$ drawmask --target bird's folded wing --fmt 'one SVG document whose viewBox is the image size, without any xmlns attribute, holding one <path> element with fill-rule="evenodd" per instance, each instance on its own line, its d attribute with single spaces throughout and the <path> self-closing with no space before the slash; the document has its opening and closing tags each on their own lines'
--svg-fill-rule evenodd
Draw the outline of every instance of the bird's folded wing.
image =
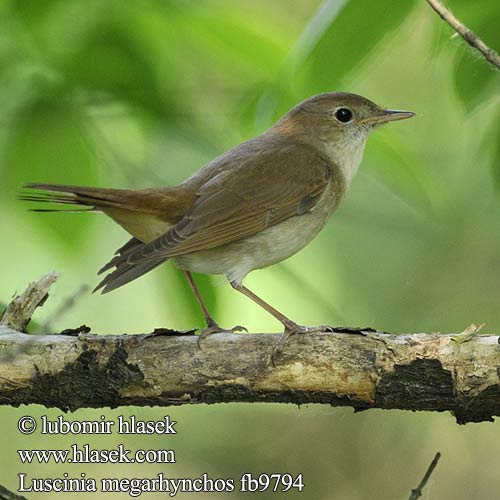
<svg viewBox="0 0 500 500">
<path fill-rule="evenodd" d="M 241 160 L 237 166 L 219 170 L 217 174 L 202 185 L 198 190 L 198 198 L 186 215 L 165 234 L 133 251 L 125 255 L 129 264 L 141 263 L 152 260 L 164 259 L 219 246 L 249 236 L 292 217 L 312 210 L 331 179 L 332 173 L 330 164 L 313 149 L 298 145 L 267 156 L 265 152 L 257 155 L 253 154 Z M 295 168 L 291 168 L 291 163 L 295 163 Z"/>
</svg>

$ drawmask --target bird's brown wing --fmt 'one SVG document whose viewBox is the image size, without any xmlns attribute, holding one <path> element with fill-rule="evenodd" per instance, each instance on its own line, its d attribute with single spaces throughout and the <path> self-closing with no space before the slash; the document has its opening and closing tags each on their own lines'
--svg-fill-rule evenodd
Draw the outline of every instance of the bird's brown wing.
<svg viewBox="0 0 500 500">
<path fill-rule="evenodd" d="M 135 268 L 184 254 L 216 247 L 249 236 L 292 217 L 312 210 L 332 178 L 331 165 L 314 150 L 303 145 L 294 145 L 271 151 L 271 155 L 262 150 L 258 154 L 238 155 L 238 164 L 217 170 L 216 174 L 201 185 L 197 192 L 198 198 L 186 215 L 165 234 L 148 243 L 123 254 L 119 263 L 115 257 L 115 269 L 97 286 L 107 292 L 125 283 L 139 276 Z M 291 162 L 300 165 L 300 169 L 290 167 Z"/>
<path fill-rule="evenodd" d="M 279 223 L 295 215 L 307 212 L 312 209 L 328 184 L 331 174 L 330 165 L 312 149 L 297 146 L 292 150 L 267 158 L 263 155 L 251 157 L 248 161 L 244 161 L 236 168 L 224 170 L 211 179 L 198 190 L 198 198 L 189 212 L 167 233 L 137 250 L 128 257 L 129 262 L 148 260 L 160 257 L 172 257 L 211 248 L 237 240 L 256 233 L 265 228 Z M 302 168 L 290 168 L 291 160 Z"/>
</svg>

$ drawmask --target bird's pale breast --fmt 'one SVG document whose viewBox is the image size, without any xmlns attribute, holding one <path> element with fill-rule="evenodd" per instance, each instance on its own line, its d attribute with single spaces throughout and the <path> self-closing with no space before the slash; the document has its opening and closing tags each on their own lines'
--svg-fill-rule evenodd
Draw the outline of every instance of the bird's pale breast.
<svg viewBox="0 0 500 500">
<path fill-rule="evenodd" d="M 183 255 L 174 258 L 174 262 L 182 269 L 207 274 L 225 274 L 230 282 L 240 283 L 247 274 L 253 270 L 265 267 L 281 261 L 295 254 L 309 243 L 320 231 L 341 200 L 339 195 L 335 191 L 335 183 L 332 182 L 325 191 L 313 210 L 310 212 L 292 217 L 274 226 L 269 227 L 249 237 L 210 249 Z"/>
</svg>

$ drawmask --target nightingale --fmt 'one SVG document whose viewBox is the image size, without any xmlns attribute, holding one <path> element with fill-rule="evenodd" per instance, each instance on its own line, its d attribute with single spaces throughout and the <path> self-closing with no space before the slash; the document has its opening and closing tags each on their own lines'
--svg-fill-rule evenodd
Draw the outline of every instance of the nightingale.
<svg viewBox="0 0 500 500">
<path fill-rule="evenodd" d="M 239 325 L 229 330 L 221 328 L 208 312 L 191 273 L 224 274 L 233 288 L 251 299 L 282 323 L 284 331 L 273 354 L 280 350 L 289 335 L 328 330 L 328 326 L 308 327 L 297 324 L 243 285 L 242 281 L 249 272 L 280 262 L 302 249 L 316 236 L 342 201 L 360 164 L 366 141 L 371 132 L 385 123 L 414 116 L 413 112 L 384 109 L 364 97 L 350 93 L 329 92 L 310 97 L 294 107 L 265 132 L 224 153 L 208 163 L 179 185 L 136 190 L 102 188 L 40 183 L 27 183 L 26 188 L 40 190 L 21 195 L 24 200 L 76 205 L 76 210 L 102 211 L 133 236 L 98 273 L 109 272 L 95 288 L 107 294 L 170 260 L 183 271 L 206 320 L 206 327 L 200 333 L 199 340 L 215 332 L 247 330 Z"/>
</svg>

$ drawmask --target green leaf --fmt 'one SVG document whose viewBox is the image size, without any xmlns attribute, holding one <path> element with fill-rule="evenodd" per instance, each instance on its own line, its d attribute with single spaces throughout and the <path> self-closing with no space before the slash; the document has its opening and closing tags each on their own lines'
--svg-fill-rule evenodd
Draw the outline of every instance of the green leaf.
<svg viewBox="0 0 500 500">
<path fill-rule="evenodd" d="M 415 4 L 414 0 L 402 0 L 395 2 L 391 0 L 379 0 L 375 2 L 364 2 L 351 0 L 345 6 L 332 20 L 316 43 L 311 46 L 307 55 L 300 69 L 299 74 L 303 79 L 308 93 L 316 93 L 331 90 L 338 88 L 343 78 L 356 68 L 364 60 L 383 38 L 399 26 L 410 12 Z"/>
<path fill-rule="evenodd" d="M 255 100 L 255 121 L 257 128 L 269 125 L 301 99 L 317 93 L 342 89 L 342 80 L 358 67 L 390 32 L 400 26 L 415 4 L 415 0 L 403 0 L 396 2 L 389 0 L 381 0 L 374 2 L 324 0 L 304 29 L 275 79 Z M 249 115 L 244 116 L 248 123 Z"/>
<path fill-rule="evenodd" d="M 82 44 L 79 51 L 71 56 L 59 69 L 70 85 L 76 88 L 82 88 L 97 95 L 102 94 L 107 97 L 143 108 L 153 115 L 165 116 L 170 114 L 175 107 L 168 99 L 169 93 L 159 88 L 153 67 L 155 63 L 144 55 L 141 50 L 117 22 L 117 26 L 111 24 L 100 28 Z"/>
<path fill-rule="evenodd" d="M 15 2 L 11 10 L 17 21 L 25 27 L 26 47 L 37 47 L 29 51 L 30 57 L 38 64 L 42 63 L 64 81 L 66 86 L 84 93 L 84 97 L 92 104 L 99 104 L 102 99 L 117 101 L 148 112 L 155 117 L 170 117 L 177 108 L 168 86 L 172 78 L 159 78 L 164 66 L 169 67 L 169 61 L 148 45 L 148 35 L 137 29 L 136 17 L 140 15 L 136 5 L 124 3 L 116 4 L 94 0 L 85 0 L 38 2 L 29 0 L 25 2 Z M 168 29 L 168 21 L 163 26 L 163 35 Z M 146 9 L 151 2 L 146 2 L 140 7 Z M 168 9 L 167 1 L 162 3 Z"/>
<path fill-rule="evenodd" d="M 12 0 L 9 6 L 11 10 L 24 25 L 27 28 L 33 33 L 42 31 L 47 24 L 53 12 L 53 9 L 63 2 L 60 0 L 45 0 L 41 1 L 37 0 Z M 41 41 L 41 37 L 37 40 Z"/>
<path fill-rule="evenodd" d="M 212 9 L 200 8 L 192 12 L 190 16 L 186 16 L 185 22 L 186 34 L 191 36 L 185 41 L 195 45 L 197 52 L 204 55 L 203 62 L 213 64 L 223 64 L 227 72 L 235 71 L 248 73 L 253 79 L 256 72 L 262 77 L 267 78 L 269 74 L 277 70 L 285 54 L 284 48 L 272 31 L 268 29 L 264 20 L 260 20 L 257 26 L 253 26 L 248 20 L 227 8 L 221 9 Z"/>
</svg>

